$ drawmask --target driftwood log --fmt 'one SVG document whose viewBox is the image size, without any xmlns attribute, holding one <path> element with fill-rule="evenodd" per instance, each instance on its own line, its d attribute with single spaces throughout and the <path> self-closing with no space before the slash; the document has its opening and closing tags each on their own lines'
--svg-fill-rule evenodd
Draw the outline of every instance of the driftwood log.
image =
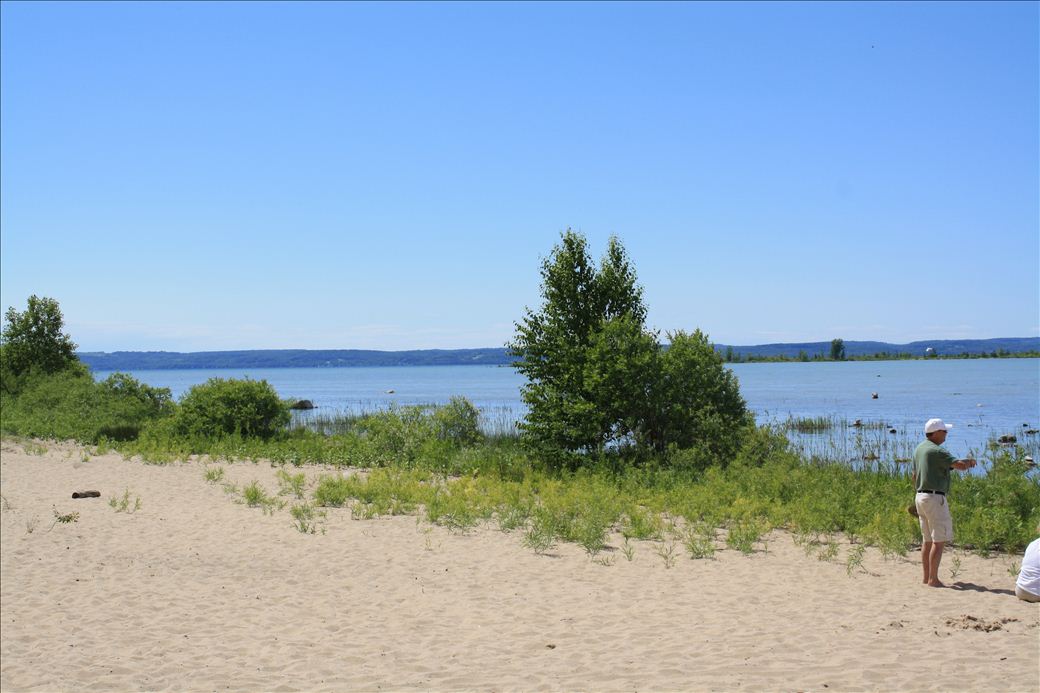
<svg viewBox="0 0 1040 693">
<path fill-rule="evenodd" d="M 84 498 L 89 498 L 100 497 L 101 493 L 95 490 L 89 490 L 85 491 L 79 491 L 71 493 L 73 499 Z"/>
</svg>

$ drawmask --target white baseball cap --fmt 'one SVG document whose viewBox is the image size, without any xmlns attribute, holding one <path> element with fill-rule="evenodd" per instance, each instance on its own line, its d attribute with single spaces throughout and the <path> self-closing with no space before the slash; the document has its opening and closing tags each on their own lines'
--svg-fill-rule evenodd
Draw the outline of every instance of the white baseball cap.
<svg viewBox="0 0 1040 693">
<path fill-rule="evenodd" d="M 926 435 L 938 431 L 947 431 L 953 428 L 953 424 L 945 424 L 941 418 L 931 418 L 926 423 L 924 429 Z"/>
</svg>

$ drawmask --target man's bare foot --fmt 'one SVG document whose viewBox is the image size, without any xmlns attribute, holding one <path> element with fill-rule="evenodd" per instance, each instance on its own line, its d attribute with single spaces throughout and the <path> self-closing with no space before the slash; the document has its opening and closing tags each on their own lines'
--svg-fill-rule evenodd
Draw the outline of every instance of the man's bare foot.
<svg viewBox="0 0 1040 693">
<path fill-rule="evenodd" d="M 937 579 L 936 580 L 927 582 L 926 584 L 931 587 L 944 588 L 945 586 L 942 582 Z"/>
</svg>

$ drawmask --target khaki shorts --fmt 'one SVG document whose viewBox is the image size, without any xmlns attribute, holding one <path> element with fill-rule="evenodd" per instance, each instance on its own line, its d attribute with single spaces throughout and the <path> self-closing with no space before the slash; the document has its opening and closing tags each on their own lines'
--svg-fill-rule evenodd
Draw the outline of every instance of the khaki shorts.
<svg viewBox="0 0 1040 693">
<path fill-rule="evenodd" d="M 952 519 L 946 497 L 942 495 L 926 493 L 916 493 L 915 502 L 919 515 L 919 520 L 924 542 L 943 543 L 952 541 L 953 537 Z"/>
</svg>

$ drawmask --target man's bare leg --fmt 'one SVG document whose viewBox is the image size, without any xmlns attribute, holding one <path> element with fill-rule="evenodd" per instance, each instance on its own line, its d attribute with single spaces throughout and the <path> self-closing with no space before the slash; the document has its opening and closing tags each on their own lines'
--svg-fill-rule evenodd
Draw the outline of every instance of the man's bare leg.
<svg viewBox="0 0 1040 693">
<path fill-rule="evenodd" d="M 930 571 L 931 553 L 934 542 L 926 541 L 922 545 L 921 551 L 923 571 L 923 579 L 921 583 L 928 584 L 930 577 Z"/>
<path fill-rule="evenodd" d="M 938 572 L 944 547 L 944 542 L 934 542 L 932 546 L 929 565 L 929 574 L 928 585 L 934 587 L 946 587 L 938 578 Z"/>
</svg>

